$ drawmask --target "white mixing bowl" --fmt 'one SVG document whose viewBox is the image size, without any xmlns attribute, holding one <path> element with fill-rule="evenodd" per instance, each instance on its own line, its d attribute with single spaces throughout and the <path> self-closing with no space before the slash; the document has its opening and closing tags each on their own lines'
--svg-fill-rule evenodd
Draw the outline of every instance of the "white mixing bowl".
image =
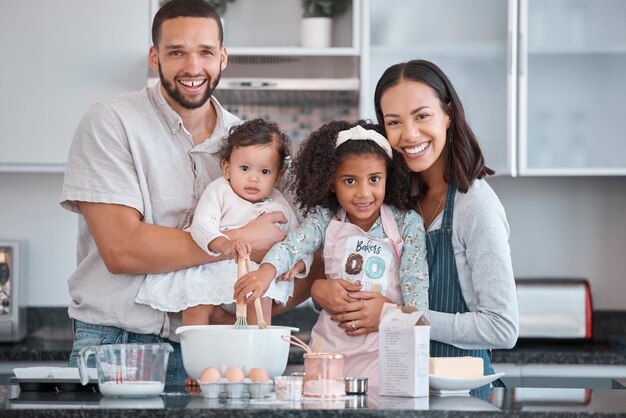
<svg viewBox="0 0 626 418">
<path fill-rule="evenodd" d="M 188 375 L 197 381 L 201 373 L 206 367 L 214 367 L 218 368 L 232 366 L 250 369 L 254 367 L 260 367 L 267 371 L 270 377 L 281 375 L 285 370 L 287 364 L 290 344 L 282 339 L 283 335 L 290 336 L 292 331 L 298 331 L 298 328 L 279 326 L 271 326 L 266 329 L 259 329 L 256 325 L 250 326 L 246 329 L 236 329 L 231 325 L 195 325 L 179 327 L 176 332 L 180 337 L 181 348 L 184 367 Z"/>
</svg>

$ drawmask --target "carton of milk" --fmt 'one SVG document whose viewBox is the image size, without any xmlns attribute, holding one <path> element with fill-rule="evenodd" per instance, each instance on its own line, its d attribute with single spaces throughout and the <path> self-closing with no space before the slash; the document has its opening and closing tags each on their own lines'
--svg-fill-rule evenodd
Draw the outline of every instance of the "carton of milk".
<svg viewBox="0 0 626 418">
<path fill-rule="evenodd" d="M 410 307 L 399 307 L 393 304 L 385 304 L 381 313 L 381 320 L 379 326 L 379 395 L 386 396 L 424 397 L 429 396 L 429 364 L 430 324 L 423 314 Z"/>
</svg>

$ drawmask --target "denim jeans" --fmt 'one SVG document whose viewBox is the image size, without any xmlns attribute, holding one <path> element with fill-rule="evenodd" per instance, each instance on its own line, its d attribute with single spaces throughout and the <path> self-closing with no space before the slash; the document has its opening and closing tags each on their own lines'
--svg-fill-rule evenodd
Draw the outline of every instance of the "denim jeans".
<svg viewBox="0 0 626 418">
<path fill-rule="evenodd" d="M 169 356 L 166 380 L 166 385 L 172 385 L 183 387 L 187 376 L 183 366 L 180 344 L 168 340 L 153 334 L 138 334 L 126 331 L 117 327 L 88 324 L 77 320 L 73 320 L 74 338 L 72 352 L 69 359 L 69 367 L 77 367 L 80 350 L 86 347 L 110 344 L 141 344 L 168 343 L 173 347 L 174 351 Z M 91 368 L 95 367 L 95 358 L 91 355 L 88 360 L 87 366 Z"/>
</svg>

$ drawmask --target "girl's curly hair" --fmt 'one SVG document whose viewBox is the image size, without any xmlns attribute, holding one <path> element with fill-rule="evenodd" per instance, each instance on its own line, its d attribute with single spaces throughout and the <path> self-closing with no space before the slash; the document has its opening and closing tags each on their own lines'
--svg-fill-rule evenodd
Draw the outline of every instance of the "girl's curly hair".
<svg viewBox="0 0 626 418">
<path fill-rule="evenodd" d="M 339 203 L 334 193 L 329 190 L 335 179 L 337 166 L 347 156 L 374 154 L 385 160 L 387 171 L 386 191 L 384 202 L 401 210 L 407 210 L 417 206 L 416 197 L 411 197 L 411 172 L 407 167 L 401 155 L 393 150 L 393 161 L 381 147 L 371 140 L 354 140 L 348 141 L 335 148 L 337 134 L 341 131 L 349 129 L 358 125 L 385 135 L 378 125 L 362 120 L 355 123 L 344 121 L 335 121 L 328 123 L 309 135 L 301 145 L 294 162 L 296 181 L 291 187 L 295 192 L 295 201 L 300 204 L 300 209 L 305 216 L 318 205 L 335 211 L 339 209 Z"/>
<path fill-rule="evenodd" d="M 281 131 L 276 123 L 257 118 L 242 123 L 231 128 L 228 135 L 222 139 L 218 153 L 221 160 L 229 161 L 232 151 L 236 148 L 274 143 L 279 154 L 280 158 L 280 162 L 279 171 L 285 167 L 286 161 L 291 155 L 290 141 L 287 135 Z"/>
</svg>

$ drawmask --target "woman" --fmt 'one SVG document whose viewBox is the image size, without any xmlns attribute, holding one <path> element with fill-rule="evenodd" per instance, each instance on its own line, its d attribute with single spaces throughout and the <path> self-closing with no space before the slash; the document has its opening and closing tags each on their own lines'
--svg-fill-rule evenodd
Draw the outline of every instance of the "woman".
<svg viewBox="0 0 626 418">
<path fill-rule="evenodd" d="M 422 215 L 427 232 L 427 247 L 430 278 L 429 309 L 425 315 L 431 323 L 431 356 L 479 356 L 484 359 L 484 374 L 491 374 L 490 349 L 514 347 L 518 333 L 518 314 L 516 293 L 508 243 L 509 227 L 502 205 L 483 177 L 494 172 L 485 165 L 481 150 L 465 117 L 463 107 L 452 85 L 444 73 L 432 63 L 424 60 L 414 60 L 389 67 L 380 78 L 375 91 L 375 108 L 378 121 L 383 127 L 391 146 L 402 154 L 413 175 L 413 191 L 418 197 L 417 211 Z M 317 305 L 328 311 L 348 335 L 359 335 L 377 331 L 381 307 L 387 300 L 379 295 L 359 291 L 359 287 L 339 280 L 317 280 L 312 287 L 312 296 Z"/>
</svg>

